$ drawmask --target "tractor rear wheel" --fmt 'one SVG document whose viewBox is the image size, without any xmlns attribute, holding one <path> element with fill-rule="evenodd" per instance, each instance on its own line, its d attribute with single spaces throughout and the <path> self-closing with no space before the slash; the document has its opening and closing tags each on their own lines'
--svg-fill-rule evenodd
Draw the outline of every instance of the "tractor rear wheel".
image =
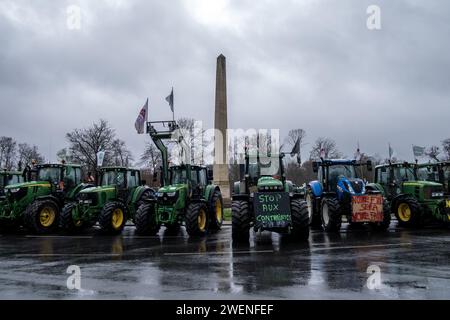
<svg viewBox="0 0 450 320">
<path fill-rule="evenodd" d="M 26 208 L 24 216 L 24 220 L 26 228 L 35 233 L 40 234 L 47 234 L 53 232 L 57 229 L 59 220 L 59 207 L 57 203 L 52 200 L 37 200 L 33 202 Z"/>
<path fill-rule="evenodd" d="M 372 223 L 370 224 L 372 228 L 378 231 L 383 231 L 387 230 L 390 224 L 391 220 L 391 210 L 390 203 L 386 200 L 384 200 L 383 205 L 383 220 L 382 222 L 378 222 Z"/>
<path fill-rule="evenodd" d="M 338 200 L 333 198 L 323 198 L 321 205 L 321 216 L 323 228 L 328 232 L 335 232 L 339 231 L 341 227 L 342 219 L 340 207 Z"/>
<path fill-rule="evenodd" d="M 197 203 L 192 203 L 188 206 L 185 218 L 185 222 L 187 233 L 191 236 L 201 236 L 205 235 L 208 231 L 209 224 L 208 217 L 207 212 L 208 214 L 208 209 L 206 204 L 202 202 L 195 202 Z"/>
<path fill-rule="evenodd" d="M 307 206 L 309 221 L 310 226 L 315 229 L 321 228 L 322 224 L 321 221 L 320 216 L 317 212 L 316 204 L 316 200 L 312 192 L 311 188 L 307 188 L 306 194 L 305 198 Z"/>
<path fill-rule="evenodd" d="M 214 230 L 218 230 L 221 228 L 223 221 L 223 199 L 220 191 L 219 190 L 215 190 L 211 198 L 211 202 L 210 207 L 211 207 L 210 218 L 210 229 Z"/>
<path fill-rule="evenodd" d="M 418 201 L 413 197 L 408 196 L 401 199 L 396 203 L 395 215 L 398 221 L 399 226 L 409 227 L 416 226 L 420 223 L 421 211 L 421 207 Z"/>
<path fill-rule="evenodd" d="M 291 209 L 292 231 L 291 235 L 294 239 L 304 241 L 308 240 L 310 228 L 309 227 L 309 220 L 308 207 L 306 202 L 301 200 L 296 199 L 291 201 Z"/>
<path fill-rule="evenodd" d="M 120 234 L 124 228 L 127 219 L 126 217 L 125 208 L 123 203 L 116 201 L 106 203 L 101 212 L 99 218 L 99 224 L 102 232 L 106 234 L 112 234 L 110 235 Z"/>
<path fill-rule="evenodd" d="M 60 227 L 65 231 L 69 233 L 76 233 L 81 231 L 85 226 L 85 225 L 82 220 L 79 220 L 75 221 L 73 217 L 73 210 L 77 207 L 77 203 L 71 202 L 73 203 L 69 203 L 64 206 L 61 212 L 60 219 Z"/>
<path fill-rule="evenodd" d="M 152 203 L 142 203 L 137 210 L 135 217 L 135 224 L 136 230 L 135 230 L 138 235 L 144 235 L 153 236 L 157 234 L 160 228 L 156 221 L 155 209 L 155 205 Z"/>
<path fill-rule="evenodd" d="M 237 242 L 244 241 L 249 241 L 249 232 L 252 220 L 250 213 L 249 208 L 248 202 L 244 201 L 232 201 L 232 239 Z"/>
</svg>

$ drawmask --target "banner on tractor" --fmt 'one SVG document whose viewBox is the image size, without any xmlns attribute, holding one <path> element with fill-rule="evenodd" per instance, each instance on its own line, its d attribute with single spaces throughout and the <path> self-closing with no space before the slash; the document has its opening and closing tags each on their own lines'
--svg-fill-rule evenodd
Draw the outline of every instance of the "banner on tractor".
<svg viewBox="0 0 450 320">
<path fill-rule="evenodd" d="M 255 227 L 264 229 L 285 228 L 291 223 L 290 201 L 288 193 L 266 192 L 268 193 L 255 193 L 254 199 L 255 217 L 256 218 Z"/>
<path fill-rule="evenodd" d="M 383 222 L 383 199 L 382 195 L 364 195 L 360 196 L 352 196 L 352 222 Z"/>
</svg>

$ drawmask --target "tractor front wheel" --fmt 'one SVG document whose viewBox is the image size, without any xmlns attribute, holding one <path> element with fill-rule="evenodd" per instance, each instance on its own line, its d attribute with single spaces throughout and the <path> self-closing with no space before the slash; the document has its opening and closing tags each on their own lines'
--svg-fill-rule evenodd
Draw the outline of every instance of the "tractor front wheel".
<svg viewBox="0 0 450 320">
<path fill-rule="evenodd" d="M 25 226 L 31 231 L 38 234 L 46 234 L 54 232 L 58 226 L 59 218 L 59 206 L 54 201 L 50 200 L 37 200 L 30 204 L 27 208 L 25 212 Z"/>
<path fill-rule="evenodd" d="M 383 204 L 383 221 L 381 222 L 371 223 L 371 227 L 376 230 L 379 231 L 383 231 L 387 230 L 390 224 L 391 220 L 391 208 L 389 202 L 385 200 Z"/>
<path fill-rule="evenodd" d="M 211 201 L 210 208 L 211 206 L 210 219 L 210 229 L 214 230 L 218 230 L 221 228 L 223 221 L 223 199 L 220 191 L 219 190 L 215 190 L 212 196 Z"/>
<path fill-rule="evenodd" d="M 342 219 L 340 207 L 339 203 L 337 199 L 331 198 L 323 198 L 321 205 L 321 216 L 323 228 L 328 232 L 338 232 L 341 227 Z"/>
<path fill-rule="evenodd" d="M 105 205 L 102 210 L 99 217 L 99 224 L 102 232 L 106 234 L 120 234 L 124 228 L 127 219 L 126 216 L 125 206 L 120 202 L 113 201 L 115 202 L 110 202 Z"/>
<path fill-rule="evenodd" d="M 206 234 L 209 226 L 208 215 L 207 216 L 208 211 L 207 204 L 200 202 L 198 203 L 192 203 L 188 206 L 185 218 L 185 222 L 187 233 L 191 236 L 202 236 Z"/>
<path fill-rule="evenodd" d="M 73 203 L 69 203 L 64 206 L 61 212 L 60 221 L 60 227 L 65 231 L 69 233 L 76 233 L 81 231 L 85 226 L 82 220 L 74 220 L 73 215 L 73 211 L 77 208 L 77 204 L 72 202 Z"/>
<path fill-rule="evenodd" d="M 322 224 L 321 221 L 320 217 L 317 213 L 316 202 L 316 200 L 312 192 L 311 188 L 307 188 L 306 194 L 305 198 L 307 206 L 309 221 L 310 226 L 315 229 L 316 229 L 320 228 Z"/>
<path fill-rule="evenodd" d="M 237 242 L 244 241 L 249 241 L 249 232 L 251 225 L 252 220 L 249 209 L 248 202 L 244 201 L 232 201 L 232 239 Z"/>
<path fill-rule="evenodd" d="M 153 203 L 143 203 L 138 208 L 135 216 L 135 220 L 136 234 L 141 235 L 155 236 L 161 227 L 156 223 L 155 206 Z"/>
<path fill-rule="evenodd" d="M 306 201 L 296 200 L 291 200 L 291 209 L 292 231 L 291 235 L 296 239 L 304 241 L 308 240 L 309 236 L 309 220 L 308 207 Z"/>
<path fill-rule="evenodd" d="M 405 197 L 396 202 L 395 215 L 398 221 L 399 226 L 409 227 L 418 225 L 420 222 L 421 210 L 421 206 L 415 198 L 411 197 Z"/>
</svg>

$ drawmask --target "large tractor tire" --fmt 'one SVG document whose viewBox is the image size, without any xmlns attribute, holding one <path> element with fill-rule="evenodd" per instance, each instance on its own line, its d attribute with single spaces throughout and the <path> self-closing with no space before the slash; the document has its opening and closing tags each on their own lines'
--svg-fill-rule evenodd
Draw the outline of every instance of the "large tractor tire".
<svg viewBox="0 0 450 320">
<path fill-rule="evenodd" d="M 29 230 L 34 233 L 41 234 L 48 234 L 54 232 L 58 228 L 59 218 L 59 212 L 60 210 L 58 205 L 55 201 L 51 200 L 36 200 L 29 205 L 26 209 L 24 215 L 24 221 L 25 227 Z"/>
<path fill-rule="evenodd" d="M 383 207 L 383 220 L 382 222 L 372 223 L 370 224 L 372 228 L 378 231 L 385 231 L 388 229 L 391 222 L 391 208 L 390 203 L 386 200 L 384 200 Z"/>
<path fill-rule="evenodd" d="M 312 228 L 317 229 L 321 228 L 322 224 L 320 217 L 320 216 L 317 211 L 318 211 L 316 207 L 316 201 L 311 189 L 312 188 L 308 188 L 306 192 L 305 198 L 307 206 L 308 213 L 309 223 Z"/>
<path fill-rule="evenodd" d="M 138 209 L 135 216 L 135 220 L 136 234 L 141 235 L 149 236 L 153 236 L 157 234 L 160 228 L 160 225 L 156 223 L 155 205 L 152 203 L 143 203 Z"/>
<path fill-rule="evenodd" d="M 330 232 L 337 232 L 341 229 L 342 217 L 340 207 L 338 200 L 334 198 L 323 198 L 321 205 L 321 218 L 323 227 L 325 231 Z"/>
<path fill-rule="evenodd" d="M 103 208 L 100 214 L 99 219 L 99 224 L 102 232 L 106 234 L 114 235 L 119 234 L 123 231 L 127 219 L 125 207 L 122 203 L 117 201 L 108 202 Z"/>
<path fill-rule="evenodd" d="M 209 226 L 208 212 L 208 208 L 206 203 L 200 202 L 195 202 L 197 203 L 192 203 L 188 206 L 185 218 L 185 224 L 187 233 L 191 236 L 203 236 L 207 234 Z"/>
<path fill-rule="evenodd" d="M 210 229 L 213 230 L 220 230 L 221 227 L 223 222 L 223 200 L 221 192 L 219 190 L 215 190 L 211 198 L 210 208 L 211 206 L 210 219 Z"/>
<path fill-rule="evenodd" d="M 296 199 L 291 201 L 291 209 L 292 231 L 291 235 L 294 239 L 304 241 L 308 240 L 310 231 L 309 224 L 309 217 L 307 203 L 304 201 Z"/>
<path fill-rule="evenodd" d="M 153 199 L 154 197 L 154 192 L 152 189 L 148 189 L 144 191 L 143 192 L 137 201 L 136 200 L 135 207 L 136 212 L 134 216 L 132 219 L 133 224 L 136 224 L 136 217 L 137 211 L 141 205 L 142 205 L 147 201 L 145 200 Z"/>
<path fill-rule="evenodd" d="M 86 226 L 83 222 L 84 221 L 80 220 L 75 221 L 73 217 L 73 210 L 77 207 L 76 203 L 70 202 L 72 203 L 67 203 L 63 208 L 61 212 L 60 219 L 60 226 L 62 230 L 70 234 L 78 233 L 79 232 L 83 230 Z"/>
<path fill-rule="evenodd" d="M 250 214 L 248 202 L 244 201 L 232 201 L 232 239 L 237 242 L 244 241 L 249 241 L 249 233 L 251 225 L 252 219 Z"/>
<path fill-rule="evenodd" d="M 396 202 L 395 211 L 395 215 L 398 221 L 398 226 L 408 227 L 412 227 L 420 225 L 421 215 L 421 207 L 418 201 L 414 197 L 408 196 L 401 199 Z"/>
</svg>

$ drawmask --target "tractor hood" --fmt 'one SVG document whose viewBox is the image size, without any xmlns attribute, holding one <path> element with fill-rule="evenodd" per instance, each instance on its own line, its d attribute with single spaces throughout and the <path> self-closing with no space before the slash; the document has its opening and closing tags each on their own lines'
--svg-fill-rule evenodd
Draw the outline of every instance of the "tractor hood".
<svg viewBox="0 0 450 320">
<path fill-rule="evenodd" d="M 91 187 L 84 189 L 78 193 L 85 193 L 83 194 L 90 193 L 96 193 L 106 191 L 111 191 L 116 189 L 116 186 L 114 185 L 108 185 L 104 186 Z"/>
<path fill-rule="evenodd" d="M 441 184 L 436 182 L 426 181 L 411 181 L 407 182 L 404 182 L 403 185 L 406 186 L 423 186 L 438 187 L 443 185 Z"/>
<path fill-rule="evenodd" d="M 37 187 L 46 187 L 50 188 L 51 187 L 51 183 L 47 181 L 31 181 L 33 182 L 28 182 L 16 184 L 9 185 L 5 187 L 5 190 L 16 189 L 22 188 Z"/>
<path fill-rule="evenodd" d="M 158 189 L 158 193 L 171 193 L 176 192 L 182 189 L 186 189 L 187 187 L 187 185 L 185 184 L 178 184 L 174 185 L 170 185 L 162 187 Z"/>
<path fill-rule="evenodd" d="M 258 191 L 272 191 L 276 190 L 279 191 L 283 190 L 283 182 L 273 177 L 268 176 L 264 176 L 259 178 L 257 184 Z"/>
<path fill-rule="evenodd" d="M 357 195 L 364 194 L 365 192 L 365 184 L 363 180 L 355 178 L 356 179 L 349 179 L 345 177 L 341 177 L 338 181 L 337 186 L 338 191 L 343 192 L 345 192 Z"/>
</svg>

